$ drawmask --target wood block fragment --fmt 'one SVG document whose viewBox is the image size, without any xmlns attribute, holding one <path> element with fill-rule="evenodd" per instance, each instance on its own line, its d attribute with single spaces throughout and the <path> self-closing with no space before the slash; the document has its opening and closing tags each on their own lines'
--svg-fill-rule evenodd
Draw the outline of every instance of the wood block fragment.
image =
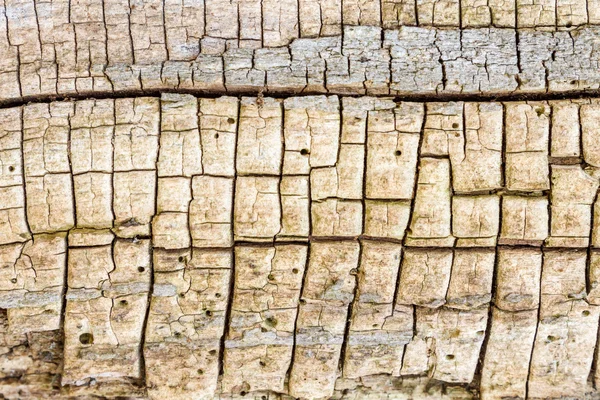
<svg viewBox="0 0 600 400">
<path fill-rule="evenodd" d="M 508 248 L 500 247 L 498 250 L 497 272 L 496 283 L 497 287 L 494 302 L 497 307 L 504 311 L 520 311 L 538 309 L 540 298 L 540 281 L 542 265 L 542 254 L 539 249 L 529 248 Z"/>
<path fill-rule="evenodd" d="M 520 311 L 516 312 L 506 311 L 493 307 L 491 327 L 483 365 L 480 390 L 482 399 L 490 399 L 506 397 L 516 397 L 525 398 L 527 391 L 527 382 L 529 374 L 529 368 L 534 339 L 536 334 L 537 310 Z M 505 352 L 510 349 L 510 358 Z"/>
<path fill-rule="evenodd" d="M 450 175 L 450 164 L 447 159 L 429 158 L 424 157 L 420 159 L 418 178 L 410 230 L 407 236 L 407 243 L 416 246 L 428 246 L 451 247 L 455 240 L 451 232 L 451 198 Z"/>
<path fill-rule="evenodd" d="M 350 378 L 358 378 L 371 375 L 384 374 L 399 375 L 404 347 L 411 340 L 413 332 L 413 307 L 394 304 L 395 284 L 398 274 L 402 249 L 400 244 L 365 241 L 361 243 L 362 249 L 358 277 L 357 296 L 353 303 L 343 367 L 343 376 Z"/>
<path fill-rule="evenodd" d="M 359 243 L 353 242 L 327 242 L 311 244 L 308 267 L 301 297 L 296 332 L 296 343 L 289 384 L 289 393 L 295 397 L 326 397 L 333 393 L 343 341 L 348 309 L 353 299 L 356 282 L 355 275 L 359 260 Z"/>
<path fill-rule="evenodd" d="M 545 252 L 541 284 L 541 298 L 539 319 L 531 361 L 528 383 L 528 394 L 534 398 L 544 398 L 560 396 L 581 397 L 588 391 L 587 377 L 590 373 L 597 338 L 598 320 L 600 313 L 598 306 L 590 305 L 584 300 L 586 281 L 585 273 L 587 255 L 585 251 L 561 252 L 552 250 Z"/>
<path fill-rule="evenodd" d="M 228 331 L 225 343 L 222 387 L 224 392 L 234 393 L 265 390 L 283 391 L 287 371 L 291 362 L 294 342 L 294 327 L 302 282 L 307 256 L 307 245 L 277 245 L 273 247 L 251 247 L 243 246 L 235 248 L 235 275 L 234 290 Z"/>
</svg>

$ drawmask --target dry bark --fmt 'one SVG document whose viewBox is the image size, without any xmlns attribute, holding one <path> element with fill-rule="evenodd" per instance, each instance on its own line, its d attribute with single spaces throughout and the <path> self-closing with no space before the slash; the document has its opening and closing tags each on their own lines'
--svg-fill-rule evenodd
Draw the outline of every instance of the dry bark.
<svg viewBox="0 0 600 400">
<path fill-rule="evenodd" d="M 196 1 L 4 0 L 0 9 L 0 397 L 10 399 L 79 398 L 208 399 L 330 399 L 397 398 L 498 399 L 599 398 L 600 248 L 600 50 L 600 3 L 596 0 L 212 0 Z"/>
<path fill-rule="evenodd" d="M 553 93 L 600 89 L 599 54 L 600 4 L 598 0 L 315 0 L 197 0 L 185 2 L 170 0 L 137 0 L 123 3 L 115 0 L 5 0 L 0 7 L 0 103 L 9 104 L 25 99 L 116 94 L 154 94 L 165 90 L 250 93 L 258 90 L 275 93 L 424 95 L 483 94 L 493 96 L 517 93 Z"/>
<path fill-rule="evenodd" d="M 168 94 L 164 96 L 36 103 L 2 109 L 0 199 L 2 282 L 0 297 L 3 345 L 1 391 L 7 399 L 86 395 L 164 398 L 203 398 L 241 396 L 328 398 L 390 395 L 501 398 L 585 397 L 594 395 L 594 363 L 600 310 L 597 302 L 599 175 L 595 160 L 598 141 L 594 120 L 600 106 L 596 99 L 526 102 L 465 102 L 437 103 L 394 102 L 391 98 L 319 96 L 198 98 L 188 94 Z M 580 127 L 581 133 L 553 120 L 562 113 Z"/>
</svg>

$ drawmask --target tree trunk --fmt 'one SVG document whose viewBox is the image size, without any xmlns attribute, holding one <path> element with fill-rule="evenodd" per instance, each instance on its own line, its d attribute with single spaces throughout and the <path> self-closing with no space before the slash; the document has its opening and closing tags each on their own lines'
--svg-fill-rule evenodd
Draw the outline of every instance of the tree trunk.
<svg viewBox="0 0 600 400">
<path fill-rule="evenodd" d="M 0 395 L 5 399 L 84 398 L 205 399 L 522 398 L 596 398 L 600 297 L 600 101 L 600 0 L 197 0 L 193 1 L 155 0 L 5 0 L 0 7 Z"/>
</svg>

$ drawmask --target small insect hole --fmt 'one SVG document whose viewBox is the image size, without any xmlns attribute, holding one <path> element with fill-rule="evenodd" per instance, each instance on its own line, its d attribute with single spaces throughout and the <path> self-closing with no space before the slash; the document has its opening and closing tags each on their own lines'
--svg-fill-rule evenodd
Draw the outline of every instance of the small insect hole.
<svg viewBox="0 0 600 400">
<path fill-rule="evenodd" d="M 216 355 L 217 353 L 217 351 L 213 349 L 214 350 L 210 350 L 209 353 L 211 355 Z"/>
<path fill-rule="evenodd" d="M 309 150 L 305 148 L 303 149 L 301 149 L 300 154 L 303 155 L 307 155 L 309 154 Z"/>
<path fill-rule="evenodd" d="M 125 299 L 121 300 L 120 299 L 120 304 L 122 305 L 126 305 L 128 304 L 127 300 L 123 300 Z"/>
<path fill-rule="evenodd" d="M 218 139 L 219 138 L 219 134 L 217 133 L 215 133 L 214 136 L 215 139 Z"/>
<path fill-rule="evenodd" d="M 215 296 L 216 298 L 220 298 L 221 296 L 221 294 L 220 293 L 216 293 Z"/>
<path fill-rule="evenodd" d="M 184 257 L 183 256 L 179 256 L 178 260 L 179 262 L 183 262 L 184 261 Z"/>
<path fill-rule="evenodd" d="M 459 126 L 459 124 L 455 122 L 455 123 L 452 124 L 452 128 L 455 129 L 457 129 Z"/>
<path fill-rule="evenodd" d="M 11 173 L 12 172 L 15 170 L 15 167 L 13 166 L 9 166 L 8 169 Z"/>
<path fill-rule="evenodd" d="M 214 314 L 209 310 L 206 310 L 205 315 L 209 317 L 210 317 Z"/>
<path fill-rule="evenodd" d="M 545 107 L 541 106 L 541 107 L 536 108 L 536 110 L 535 110 L 538 116 L 538 117 L 544 114 L 546 110 L 545 111 Z"/>
<path fill-rule="evenodd" d="M 93 343 L 93 335 L 89 333 L 84 333 L 80 335 L 79 338 L 80 343 L 85 344 L 83 345 L 88 345 Z"/>
<path fill-rule="evenodd" d="M 16 278 L 12 278 L 10 281 L 14 284 L 17 283 L 17 279 Z"/>
<path fill-rule="evenodd" d="M 300 271 L 296 268 L 293 268 L 292 271 L 294 274 L 298 274 L 299 272 Z"/>
<path fill-rule="evenodd" d="M 138 272 L 142 273 L 145 272 L 145 267 L 139 266 L 138 268 Z"/>
<path fill-rule="evenodd" d="M 401 156 L 402 154 L 403 153 L 399 150 L 396 150 L 395 153 L 396 156 Z"/>
<path fill-rule="evenodd" d="M 590 315 L 590 311 L 586 310 L 585 309 L 582 313 L 583 316 L 588 316 Z"/>
<path fill-rule="evenodd" d="M 456 357 L 452 354 L 448 354 L 447 356 L 446 354 L 446 359 L 448 360 L 452 360 Z"/>
<path fill-rule="evenodd" d="M 229 124 L 233 124 L 235 123 L 235 119 L 230 117 L 230 118 L 227 119 L 227 121 Z"/>
</svg>

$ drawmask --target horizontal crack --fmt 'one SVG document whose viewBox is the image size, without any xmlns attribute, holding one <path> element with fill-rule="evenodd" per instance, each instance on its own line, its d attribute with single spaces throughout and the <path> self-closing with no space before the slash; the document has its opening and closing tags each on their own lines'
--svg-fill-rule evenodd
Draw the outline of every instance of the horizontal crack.
<svg viewBox="0 0 600 400">
<path fill-rule="evenodd" d="M 62 101 L 69 101 L 93 99 L 116 99 L 138 97 L 159 97 L 164 93 L 189 94 L 204 98 L 218 98 L 224 96 L 240 98 L 245 97 L 255 97 L 262 94 L 277 99 L 283 99 L 291 97 L 303 97 L 323 95 L 336 95 L 343 98 L 359 98 L 366 97 L 388 99 L 398 102 L 477 102 L 520 101 L 545 101 L 595 98 L 600 97 L 600 89 L 593 89 L 551 92 L 526 93 L 522 92 L 500 93 L 421 93 L 397 95 L 381 94 L 347 94 L 331 91 L 327 93 L 306 91 L 300 93 L 292 91 L 288 93 L 280 91 L 270 92 L 266 89 L 257 89 L 256 91 L 184 89 L 151 89 L 147 90 L 127 90 L 111 92 L 102 91 L 60 96 L 54 95 L 48 95 L 26 96 L 14 99 L 0 99 L 0 108 L 6 108 L 22 106 L 31 103 L 48 103 Z"/>
</svg>

